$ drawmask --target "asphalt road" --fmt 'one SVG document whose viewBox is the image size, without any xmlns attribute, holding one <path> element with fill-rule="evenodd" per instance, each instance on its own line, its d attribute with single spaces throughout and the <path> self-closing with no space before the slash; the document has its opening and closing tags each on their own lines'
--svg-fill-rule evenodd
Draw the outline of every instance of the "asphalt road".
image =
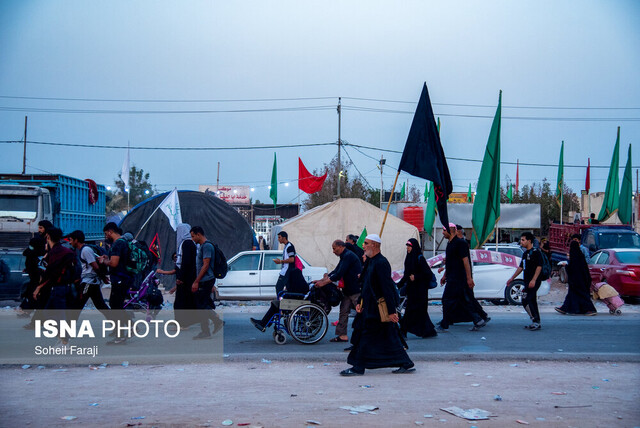
<svg viewBox="0 0 640 428">
<path fill-rule="evenodd" d="M 632 313 L 617 316 L 601 313 L 594 317 L 571 316 L 549 313 L 542 313 L 542 329 L 538 331 L 528 331 L 523 328 L 529 319 L 522 309 L 513 307 L 510 312 L 488 312 L 492 319 L 490 323 L 478 332 L 470 332 L 471 323 L 455 325 L 449 328 L 449 332 L 440 334 L 434 338 L 422 339 L 410 334 L 408 338 L 409 354 L 415 359 L 448 358 L 471 359 L 524 358 L 561 360 L 565 359 L 604 360 L 611 358 L 640 361 L 640 314 Z M 347 356 L 343 349 L 349 344 L 328 342 L 334 335 L 334 327 L 330 326 L 326 336 L 321 342 L 311 345 L 299 344 L 289 337 L 285 345 L 277 345 L 274 341 L 270 330 L 262 334 L 249 323 L 249 316 L 259 317 L 260 313 L 253 314 L 241 313 L 225 313 L 224 351 L 228 358 L 238 358 L 264 355 L 269 357 L 289 359 L 322 359 L 330 354 Z M 438 307 L 431 307 L 429 313 L 434 322 L 441 320 L 441 313 Z M 337 310 L 330 314 L 330 321 L 337 321 Z"/>
</svg>

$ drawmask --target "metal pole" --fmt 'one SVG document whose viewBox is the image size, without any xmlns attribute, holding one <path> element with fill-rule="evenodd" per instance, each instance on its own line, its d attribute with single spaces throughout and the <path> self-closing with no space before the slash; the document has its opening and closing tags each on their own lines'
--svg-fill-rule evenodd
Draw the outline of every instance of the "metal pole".
<svg viewBox="0 0 640 428">
<path fill-rule="evenodd" d="M 433 240 L 433 255 L 435 258 L 436 252 L 436 232 L 435 223 L 434 221 L 433 232 L 433 236 L 432 234 Z"/>
<path fill-rule="evenodd" d="M 26 171 L 26 157 L 27 137 L 27 116 L 25 116 L 24 136 L 23 155 L 23 163 L 22 174 L 24 175 Z"/>
<path fill-rule="evenodd" d="M 340 198 L 341 192 L 341 98 L 340 96 L 337 108 L 338 118 L 338 172 L 337 193 L 337 197 Z"/>
<path fill-rule="evenodd" d="M 220 166 L 220 162 L 218 162 L 217 165 L 217 174 L 216 189 L 217 193 L 219 190 L 219 180 Z"/>
<path fill-rule="evenodd" d="M 383 155 L 381 155 L 380 165 L 381 179 L 380 198 L 380 209 L 382 208 L 383 198 L 384 191 L 382 190 L 384 189 L 383 182 L 383 168 L 384 164 L 385 164 Z"/>
</svg>

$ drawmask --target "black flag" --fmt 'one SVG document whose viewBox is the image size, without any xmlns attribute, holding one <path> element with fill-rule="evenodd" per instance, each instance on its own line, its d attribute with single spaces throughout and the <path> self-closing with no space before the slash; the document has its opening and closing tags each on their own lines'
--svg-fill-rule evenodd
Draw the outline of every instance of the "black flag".
<svg viewBox="0 0 640 428">
<path fill-rule="evenodd" d="M 399 169 L 415 176 L 430 180 L 434 185 L 437 208 L 441 222 L 448 229 L 449 222 L 446 202 L 452 190 L 452 183 L 431 104 L 427 88 L 425 82 L 400 162 Z"/>
</svg>

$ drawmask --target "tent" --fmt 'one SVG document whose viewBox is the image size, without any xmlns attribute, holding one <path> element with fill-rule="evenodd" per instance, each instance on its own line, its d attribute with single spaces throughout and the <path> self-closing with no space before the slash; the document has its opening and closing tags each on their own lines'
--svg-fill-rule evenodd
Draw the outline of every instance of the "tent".
<svg viewBox="0 0 640 428">
<path fill-rule="evenodd" d="M 273 227 L 271 234 L 271 242 L 277 242 L 277 233 L 284 230 L 300 255 L 313 266 L 325 266 L 331 271 L 337 264 L 339 260 L 332 252 L 331 243 L 337 239 L 345 239 L 348 234 L 360 235 L 365 225 L 369 233 L 379 233 L 385 212 L 361 199 L 342 198 L 314 208 Z M 389 214 L 387 218 L 382 238 L 381 252 L 389 261 L 393 270 L 402 269 L 406 253 L 406 243 L 408 239 L 413 238 L 419 239 L 419 233 L 417 228 Z"/>
<path fill-rule="evenodd" d="M 233 208 L 225 202 L 215 196 L 195 191 L 179 191 L 178 195 L 183 222 L 193 226 L 200 226 L 204 229 L 206 237 L 218 246 L 228 259 L 239 252 L 252 249 L 253 233 L 247 221 Z M 157 210 L 153 216 L 138 236 L 138 240 L 145 241 L 149 246 L 157 233 L 161 252 L 161 267 L 166 270 L 173 269 L 173 262 L 170 257 L 176 250 L 176 233 L 169 224 L 169 220 L 161 210 Z M 124 218 L 119 226 L 126 232 L 130 232 L 135 236 L 144 223 L 170 192 L 165 192 L 144 201 L 134 207 Z"/>
</svg>

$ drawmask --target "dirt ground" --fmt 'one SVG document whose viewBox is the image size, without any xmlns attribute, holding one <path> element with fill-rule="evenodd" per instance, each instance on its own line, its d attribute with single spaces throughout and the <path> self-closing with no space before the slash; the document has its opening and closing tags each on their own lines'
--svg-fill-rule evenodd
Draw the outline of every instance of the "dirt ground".
<svg viewBox="0 0 640 428">
<path fill-rule="evenodd" d="M 228 362 L 215 365 L 159 366 L 111 366 L 97 371 L 84 367 L 70 367 L 63 371 L 54 371 L 54 367 L 22 369 L 18 367 L 0 369 L 2 399 L 0 403 L 0 426 L 97 426 L 102 427 L 125 426 L 163 427 L 174 426 L 224 426 L 223 421 L 231 421 L 232 426 L 289 427 L 312 426 L 311 419 L 327 427 L 350 426 L 377 427 L 437 426 L 470 427 L 519 426 L 518 419 L 532 426 L 557 427 L 632 427 L 640 425 L 639 390 L 640 372 L 638 364 L 609 362 L 595 363 L 504 361 L 467 362 L 419 362 L 415 374 L 395 375 L 388 369 L 369 371 L 364 376 L 345 378 L 338 375 L 339 371 L 347 367 L 343 360 L 321 363 L 256 361 L 252 362 Z M 469 422 L 439 409 L 453 406 L 467 409 L 478 408 L 491 412 L 490 420 Z M 371 405 L 380 408 L 372 412 L 352 414 L 340 406 Z M 64 416 L 76 418 L 64 421 Z"/>
</svg>

